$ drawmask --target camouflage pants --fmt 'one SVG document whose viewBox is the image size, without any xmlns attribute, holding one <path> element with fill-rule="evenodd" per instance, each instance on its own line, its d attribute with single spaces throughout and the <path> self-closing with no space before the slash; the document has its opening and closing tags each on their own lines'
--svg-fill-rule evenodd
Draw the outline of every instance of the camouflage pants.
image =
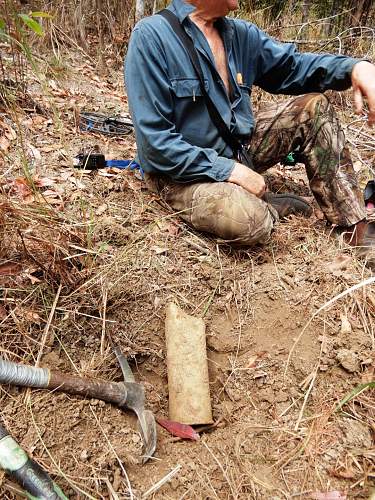
<svg viewBox="0 0 375 500">
<path fill-rule="evenodd" d="M 344 133 L 333 108 L 324 94 L 309 94 L 266 106 L 257 115 L 257 124 L 250 144 L 255 170 L 261 173 L 284 159 L 289 152 L 298 148 L 300 161 L 304 163 L 311 190 L 326 218 L 330 223 L 346 227 L 364 219 L 366 215 L 362 195 L 358 187 L 349 151 L 345 143 Z M 267 241 L 278 218 L 274 209 L 261 200 L 238 186 L 228 182 L 180 184 L 173 183 L 164 178 L 146 175 L 146 183 L 150 189 L 157 190 L 172 209 L 178 212 L 181 217 L 195 228 L 215 235 L 224 240 L 239 245 L 252 245 Z"/>
</svg>

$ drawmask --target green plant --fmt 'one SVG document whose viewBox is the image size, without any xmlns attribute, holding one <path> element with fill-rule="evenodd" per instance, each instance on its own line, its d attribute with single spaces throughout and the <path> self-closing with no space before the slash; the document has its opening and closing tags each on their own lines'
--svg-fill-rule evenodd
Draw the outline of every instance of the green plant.
<svg viewBox="0 0 375 500">
<path fill-rule="evenodd" d="M 0 41 L 7 47 L 2 54 L 0 51 L 0 102 L 10 115 L 18 131 L 17 137 L 20 148 L 20 153 L 23 170 L 25 176 L 33 188 L 32 177 L 29 169 L 23 129 L 20 124 L 18 109 L 28 102 L 27 89 L 27 71 L 30 67 L 38 79 L 40 74 L 37 61 L 32 50 L 33 37 L 44 37 L 45 31 L 40 20 L 51 18 L 48 13 L 40 11 L 31 12 L 27 14 L 18 11 L 13 0 L 7 0 L 0 20 Z"/>
<path fill-rule="evenodd" d="M 40 37 L 44 36 L 45 32 L 43 26 L 37 19 L 52 17 L 48 13 L 40 11 L 31 12 L 28 14 L 16 12 L 15 5 L 5 2 L 4 17 L 0 19 L 0 40 L 8 44 L 12 55 L 12 66 L 14 73 L 14 77 L 16 82 L 22 81 L 22 77 L 24 77 L 24 58 L 34 66 L 35 62 L 32 53 L 29 40 L 30 35 L 34 34 Z M 0 53 L 0 64 L 3 80 L 5 79 L 5 67 L 3 59 Z"/>
<path fill-rule="evenodd" d="M 347 396 L 343 398 L 337 406 L 336 411 L 337 411 L 341 410 L 343 406 L 352 400 L 352 399 L 368 389 L 375 389 L 375 381 L 371 382 L 360 384 L 351 391 Z"/>
</svg>

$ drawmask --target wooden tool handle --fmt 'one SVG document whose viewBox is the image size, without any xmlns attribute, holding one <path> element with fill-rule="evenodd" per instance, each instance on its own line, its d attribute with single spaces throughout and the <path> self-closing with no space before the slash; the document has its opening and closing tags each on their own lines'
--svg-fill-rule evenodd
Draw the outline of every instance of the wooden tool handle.
<svg viewBox="0 0 375 500">
<path fill-rule="evenodd" d="M 127 390 L 125 384 L 121 383 L 101 381 L 102 380 L 94 380 L 68 375 L 64 373 L 55 371 L 51 371 L 48 386 L 49 389 L 64 392 L 75 395 L 79 395 L 86 397 L 98 399 L 119 405 L 121 405 L 125 403 L 127 396 Z"/>
</svg>

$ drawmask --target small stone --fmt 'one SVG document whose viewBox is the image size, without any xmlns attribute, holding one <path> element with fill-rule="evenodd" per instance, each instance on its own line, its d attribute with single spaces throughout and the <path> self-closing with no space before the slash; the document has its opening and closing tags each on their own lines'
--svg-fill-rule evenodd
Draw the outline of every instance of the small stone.
<svg viewBox="0 0 375 500">
<path fill-rule="evenodd" d="M 137 434 L 133 434 L 131 440 L 132 438 L 132 442 L 135 444 L 139 444 L 140 442 L 140 436 Z"/>
<path fill-rule="evenodd" d="M 346 446 L 359 449 L 370 449 L 373 445 L 373 441 L 372 437 L 371 432 L 368 426 L 361 422 L 354 420 L 349 419 L 345 419 L 340 426 L 343 432 L 344 438 L 344 442 Z"/>
<path fill-rule="evenodd" d="M 277 391 L 275 395 L 275 401 L 279 403 L 288 401 L 289 397 L 289 396 L 286 392 L 282 391 Z"/>
<path fill-rule="evenodd" d="M 80 459 L 83 461 L 89 460 L 88 459 L 90 455 L 88 451 L 89 450 L 84 449 L 84 451 L 83 449 L 80 455 Z"/>
<path fill-rule="evenodd" d="M 265 401 L 272 404 L 275 402 L 275 398 L 274 393 L 271 388 L 267 388 L 260 391 L 259 390 L 258 397 L 260 401 Z"/>
<path fill-rule="evenodd" d="M 359 371 L 359 362 L 356 354 L 353 352 L 347 349 L 340 349 L 337 353 L 337 359 L 343 368 L 349 372 L 352 373 Z"/>
<path fill-rule="evenodd" d="M 62 362 L 57 352 L 56 351 L 52 351 L 43 356 L 43 363 L 46 367 L 55 368 L 61 365 Z"/>
<path fill-rule="evenodd" d="M 352 328 L 347 316 L 345 314 L 341 314 L 341 334 L 349 334 L 352 332 Z"/>
</svg>

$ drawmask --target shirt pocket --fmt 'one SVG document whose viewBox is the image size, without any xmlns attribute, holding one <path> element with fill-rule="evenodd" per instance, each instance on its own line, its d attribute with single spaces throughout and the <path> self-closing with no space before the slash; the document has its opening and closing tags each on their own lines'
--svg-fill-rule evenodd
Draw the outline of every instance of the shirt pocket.
<svg viewBox="0 0 375 500">
<path fill-rule="evenodd" d="M 249 135 L 254 126 L 254 118 L 252 109 L 251 96 L 251 86 L 241 84 L 239 85 L 241 96 L 235 104 L 234 107 L 234 111 L 236 118 L 236 131 L 239 135 L 243 135 L 245 136 Z"/>
<path fill-rule="evenodd" d="M 174 94 L 179 98 L 190 98 L 194 99 L 196 97 L 202 97 L 202 91 L 200 81 L 198 78 L 191 77 L 187 78 L 185 77 L 179 78 L 171 79 L 171 83 Z M 205 78 L 204 82 L 206 91 L 210 90 L 209 89 L 208 81 Z"/>
</svg>

